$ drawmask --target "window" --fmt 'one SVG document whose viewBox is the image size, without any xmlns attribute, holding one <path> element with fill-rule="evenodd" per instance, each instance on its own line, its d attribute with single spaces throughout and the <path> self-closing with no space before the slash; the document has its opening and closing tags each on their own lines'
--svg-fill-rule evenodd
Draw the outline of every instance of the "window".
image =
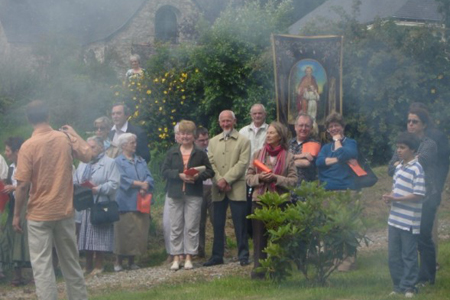
<svg viewBox="0 0 450 300">
<path fill-rule="evenodd" d="M 176 9 L 170 6 L 163 6 L 157 11 L 155 21 L 155 30 L 156 40 L 166 42 L 177 43 L 178 39 L 178 24 L 177 20 Z"/>
</svg>

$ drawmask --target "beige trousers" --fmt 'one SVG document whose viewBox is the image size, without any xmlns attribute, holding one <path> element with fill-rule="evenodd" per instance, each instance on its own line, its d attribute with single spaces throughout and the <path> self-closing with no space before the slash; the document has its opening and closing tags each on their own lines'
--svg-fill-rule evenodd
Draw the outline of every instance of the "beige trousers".
<svg viewBox="0 0 450 300">
<path fill-rule="evenodd" d="M 52 247 L 55 246 L 66 285 L 67 298 L 70 300 L 84 300 L 88 299 L 83 273 L 79 263 L 79 256 L 76 242 L 74 217 L 64 219 L 55 221 L 28 221 L 28 232 L 30 256 L 36 288 L 36 292 L 39 299 L 44 300 L 58 300 L 58 294 L 55 276 L 52 261 Z"/>
<path fill-rule="evenodd" d="M 200 215 L 202 202 L 202 197 L 188 196 L 185 195 L 181 198 L 171 198 L 166 195 L 166 201 L 169 207 L 169 214 L 171 231 L 170 234 L 170 247 L 171 255 L 179 255 L 183 254 L 196 255 L 198 251 Z"/>
</svg>

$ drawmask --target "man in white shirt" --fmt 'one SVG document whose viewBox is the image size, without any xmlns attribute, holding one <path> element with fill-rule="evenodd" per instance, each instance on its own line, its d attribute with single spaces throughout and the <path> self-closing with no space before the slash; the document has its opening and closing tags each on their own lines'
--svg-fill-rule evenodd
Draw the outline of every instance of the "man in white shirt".
<svg viewBox="0 0 450 300">
<path fill-rule="evenodd" d="M 265 108 L 262 104 L 258 103 L 251 106 L 250 114 L 252 119 L 252 123 L 242 128 L 239 133 L 243 135 L 249 139 L 251 143 L 251 155 L 257 150 L 263 147 L 265 141 L 267 128 L 270 126 L 265 122 L 266 118 L 266 112 Z"/>
<path fill-rule="evenodd" d="M 150 152 L 148 146 L 148 141 L 147 136 L 144 130 L 140 127 L 132 124 L 127 121 L 130 115 L 130 110 L 126 105 L 121 103 L 113 104 L 111 115 L 114 125 L 111 130 L 109 134 L 109 139 L 116 144 L 117 139 L 121 134 L 126 133 L 134 133 L 137 137 L 137 146 L 136 153 L 144 159 L 148 163 L 150 160 Z"/>
<path fill-rule="evenodd" d="M 258 103 L 252 106 L 250 110 L 250 114 L 252 119 L 252 123 L 242 128 L 239 133 L 249 139 L 251 144 L 251 159 L 254 152 L 260 149 L 264 146 L 266 136 L 266 132 L 269 126 L 265 121 L 266 119 L 266 112 L 265 108 L 262 104 Z M 251 214 L 252 198 L 252 188 L 247 186 L 247 215 Z M 251 239 L 252 236 L 252 223 L 249 219 L 247 223 L 248 235 Z"/>
</svg>

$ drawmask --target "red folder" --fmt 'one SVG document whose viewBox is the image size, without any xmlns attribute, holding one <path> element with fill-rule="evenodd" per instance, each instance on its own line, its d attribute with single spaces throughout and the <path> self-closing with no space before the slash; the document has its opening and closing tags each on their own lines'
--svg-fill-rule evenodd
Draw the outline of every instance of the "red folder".
<svg viewBox="0 0 450 300">
<path fill-rule="evenodd" d="M 367 175 L 367 172 L 361 167 L 356 159 L 353 159 L 347 162 L 347 163 L 356 175 L 359 177 Z"/>
<path fill-rule="evenodd" d="M 2 181 L 0 181 L 0 212 L 3 212 L 6 206 L 6 205 L 10 199 L 9 196 L 9 194 L 3 192 L 4 187 L 5 187 Z"/>
<path fill-rule="evenodd" d="M 312 156 L 317 157 L 320 151 L 321 147 L 319 143 L 315 142 L 306 142 L 308 143 L 304 143 L 302 149 L 302 153 L 310 153 Z"/>
<path fill-rule="evenodd" d="M 89 181 L 86 181 L 82 183 L 81 186 L 86 187 L 91 189 L 95 186 Z"/>
<path fill-rule="evenodd" d="M 142 213 L 149 214 L 150 214 L 151 206 L 152 194 L 148 193 L 143 196 L 139 191 L 137 198 L 137 210 Z"/>
<path fill-rule="evenodd" d="M 199 171 L 198 170 L 194 168 L 191 168 L 184 171 L 185 176 L 186 175 L 189 176 L 193 176 L 199 173 Z"/>
<path fill-rule="evenodd" d="M 260 161 L 257 159 L 256 158 L 253 162 L 254 165 L 259 171 L 269 173 L 273 171 L 270 169 Z"/>
</svg>

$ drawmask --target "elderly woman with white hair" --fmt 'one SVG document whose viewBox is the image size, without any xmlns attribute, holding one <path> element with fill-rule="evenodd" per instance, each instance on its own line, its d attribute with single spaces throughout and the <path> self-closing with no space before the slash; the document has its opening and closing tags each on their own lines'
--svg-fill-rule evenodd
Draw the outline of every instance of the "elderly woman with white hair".
<svg viewBox="0 0 450 300">
<path fill-rule="evenodd" d="M 74 184 L 86 184 L 93 185 L 92 191 L 96 202 L 115 201 L 116 192 L 119 186 L 120 174 L 114 160 L 105 154 L 103 141 L 99 136 L 87 138 L 87 142 L 91 148 L 94 155 L 93 159 L 88 163 L 80 163 L 74 175 Z M 112 252 L 114 245 L 114 229 L 113 224 L 93 225 L 90 220 L 90 208 L 81 212 L 81 225 L 78 242 L 78 247 L 80 251 L 85 251 L 86 257 L 86 272 L 93 276 L 103 272 L 103 254 L 106 252 Z"/>
<path fill-rule="evenodd" d="M 125 76 L 127 80 L 134 79 L 140 79 L 143 77 L 145 69 L 144 71 L 144 69 L 140 67 L 140 57 L 138 54 L 134 54 L 130 56 L 130 63 L 132 68 L 127 71 Z"/>
<path fill-rule="evenodd" d="M 121 176 L 119 189 L 117 193 L 116 201 L 118 202 L 120 214 L 120 220 L 114 224 L 115 240 L 115 247 L 114 252 L 117 256 L 114 268 L 116 272 L 123 270 L 122 261 L 127 256 L 130 270 L 135 270 L 139 268 L 134 261 L 135 255 L 141 255 L 146 252 L 148 238 L 148 234 L 150 219 L 148 214 L 139 212 L 137 205 L 138 199 L 138 194 L 144 196 L 152 190 L 154 186 L 154 181 L 145 161 L 142 157 L 136 155 L 137 138 L 135 134 L 129 133 L 125 133 L 120 135 L 117 141 L 119 149 L 123 152 L 115 160 Z"/>
</svg>

